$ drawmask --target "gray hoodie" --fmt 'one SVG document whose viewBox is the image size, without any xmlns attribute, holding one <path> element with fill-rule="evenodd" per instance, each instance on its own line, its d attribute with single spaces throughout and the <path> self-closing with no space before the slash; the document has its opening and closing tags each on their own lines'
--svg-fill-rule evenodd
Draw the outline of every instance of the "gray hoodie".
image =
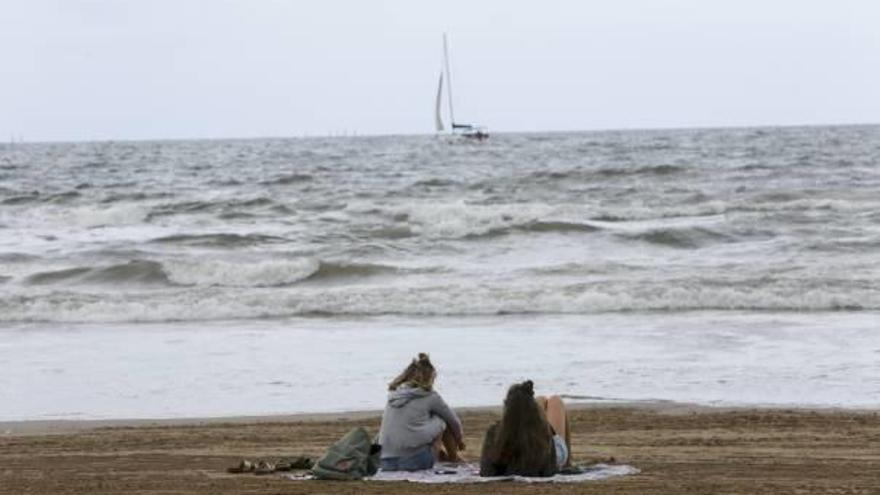
<svg viewBox="0 0 880 495">
<path fill-rule="evenodd" d="M 451 428 L 456 439 L 462 439 L 462 429 L 460 420 L 453 410 L 449 407 L 438 393 L 405 384 L 388 393 L 388 400 L 383 414 L 378 443 L 382 446 L 381 458 L 404 457 L 412 455 L 421 448 L 432 443 L 447 427 Z"/>
</svg>

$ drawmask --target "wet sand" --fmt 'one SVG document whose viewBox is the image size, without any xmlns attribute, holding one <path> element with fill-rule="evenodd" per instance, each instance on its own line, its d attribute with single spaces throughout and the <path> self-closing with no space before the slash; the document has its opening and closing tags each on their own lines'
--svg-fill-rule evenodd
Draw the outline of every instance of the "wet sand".
<svg viewBox="0 0 880 495">
<path fill-rule="evenodd" d="M 364 425 L 376 432 L 379 420 L 376 412 L 300 416 L 196 420 L 68 422 L 63 421 L 0 423 L 0 493 L 143 494 L 196 494 L 457 493 L 568 493 L 629 494 L 750 493 L 754 494 L 819 493 L 880 493 L 880 418 L 875 411 L 719 410 L 676 405 L 628 406 L 578 408 L 572 411 L 573 453 L 576 463 L 609 458 L 641 468 L 639 475 L 582 484 L 530 485 L 511 483 L 433 486 L 403 483 L 290 481 L 274 475 L 229 475 L 224 470 L 241 460 L 306 454 L 315 457 L 352 426 Z M 482 433 L 500 411 L 489 409 L 474 409 L 461 412 L 467 433 L 465 458 L 477 460 Z"/>
</svg>

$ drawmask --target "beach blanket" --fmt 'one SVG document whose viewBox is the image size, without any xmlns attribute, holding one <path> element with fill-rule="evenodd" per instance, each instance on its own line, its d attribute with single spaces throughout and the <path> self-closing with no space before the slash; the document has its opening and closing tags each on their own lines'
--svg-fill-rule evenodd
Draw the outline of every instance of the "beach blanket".
<svg viewBox="0 0 880 495">
<path fill-rule="evenodd" d="M 379 471 L 375 476 L 363 478 L 367 481 L 402 481 L 433 484 L 452 483 L 479 483 L 503 481 L 511 481 L 531 483 L 576 483 L 600 480 L 621 476 L 638 474 L 640 472 L 637 468 L 627 465 L 597 464 L 585 467 L 582 472 L 575 474 L 558 474 L 552 477 L 534 478 L 518 476 L 484 477 L 479 476 L 479 464 L 452 464 L 438 463 L 431 470 L 414 471 L 410 472 L 404 471 Z M 297 480 L 314 479 L 311 475 L 285 475 L 289 478 Z"/>
</svg>

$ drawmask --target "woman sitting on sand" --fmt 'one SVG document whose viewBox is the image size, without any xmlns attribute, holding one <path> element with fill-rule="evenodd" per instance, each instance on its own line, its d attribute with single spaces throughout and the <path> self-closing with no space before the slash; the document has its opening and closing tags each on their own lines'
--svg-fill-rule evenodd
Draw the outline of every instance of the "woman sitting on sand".
<svg viewBox="0 0 880 495">
<path fill-rule="evenodd" d="M 420 353 L 389 386 L 388 401 L 383 414 L 378 443 L 382 446 L 381 455 L 381 468 L 386 471 L 431 469 L 437 460 L 449 462 L 461 462 L 458 452 L 465 449 L 461 423 L 457 415 L 433 389 L 436 372 L 427 354 Z"/>
<path fill-rule="evenodd" d="M 558 396 L 544 397 L 535 397 L 532 380 L 511 386 L 505 399 L 502 419 L 491 426 L 486 434 L 482 447 L 480 476 L 505 476 L 514 475 L 538 477 L 554 476 L 565 466 L 570 465 L 570 434 L 567 416 L 563 402 Z"/>
</svg>

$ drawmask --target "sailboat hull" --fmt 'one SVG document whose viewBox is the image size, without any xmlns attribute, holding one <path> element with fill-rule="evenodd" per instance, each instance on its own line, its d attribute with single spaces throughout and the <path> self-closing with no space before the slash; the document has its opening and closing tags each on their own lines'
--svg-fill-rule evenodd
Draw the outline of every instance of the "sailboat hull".
<svg viewBox="0 0 880 495">
<path fill-rule="evenodd" d="M 489 134 L 487 130 L 483 129 L 469 129 L 461 131 L 456 131 L 453 133 L 464 138 L 478 140 L 484 140 L 489 138 Z"/>
</svg>

